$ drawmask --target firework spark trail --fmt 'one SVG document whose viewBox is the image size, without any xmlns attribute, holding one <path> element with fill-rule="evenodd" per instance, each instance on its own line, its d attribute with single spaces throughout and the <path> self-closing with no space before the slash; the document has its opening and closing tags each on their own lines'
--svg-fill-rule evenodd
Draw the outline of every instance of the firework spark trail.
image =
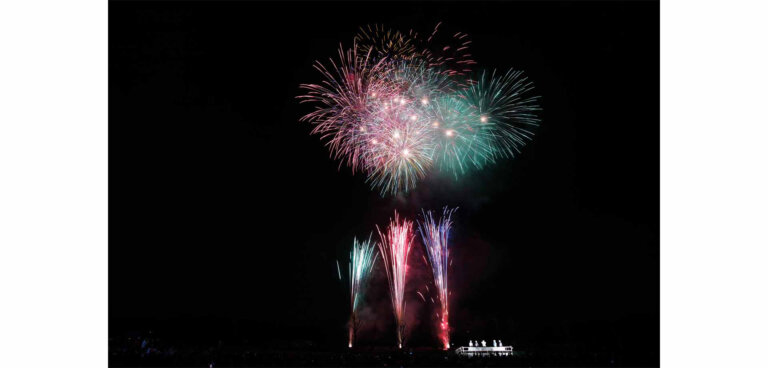
<svg viewBox="0 0 768 368">
<path fill-rule="evenodd" d="M 416 50 L 415 46 L 416 34 L 412 31 L 407 34 L 402 34 L 400 31 L 389 29 L 382 25 L 378 24 L 365 26 L 360 28 L 359 32 L 354 36 L 354 42 L 361 53 L 366 53 L 373 52 L 375 58 L 380 59 L 399 60 L 412 58 Z"/>
<path fill-rule="evenodd" d="M 351 349 L 356 339 L 357 332 L 360 322 L 357 316 L 358 307 L 364 297 L 365 286 L 378 256 L 377 250 L 377 243 L 371 241 L 372 233 L 367 240 L 360 242 L 355 238 L 353 242 L 353 246 L 350 252 L 349 272 L 350 284 L 350 294 L 351 312 L 349 334 L 349 346 Z"/>
<path fill-rule="evenodd" d="M 315 67 L 323 77 L 321 84 L 300 84 L 306 93 L 297 97 L 302 101 L 315 105 L 315 110 L 299 119 L 313 124 L 312 134 L 317 134 L 326 142 L 332 158 L 365 175 L 372 188 L 378 189 L 382 196 L 410 191 L 433 169 L 452 173 L 456 179 L 471 169 L 479 169 L 500 159 L 514 157 L 533 136 L 533 128 L 539 124 L 537 98 L 530 95 L 533 86 L 520 71 L 511 70 L 502 74 L 482 72 L 476 81 L 469 76 L 475 63 L 469 52 L 471 42 L 467 34 L 439 32 L 440 23 L 426 39 L 413 31 L 403 33 L 377 25 L 361 28 L 350 50 L 339 47 L 338 58 L 325 64 L 316 61 Z"/>
<path fill-rule="evenodd" d="M 418 226 L 420 235 L 430 261 L 435 285 L 441 306 L 441 311 L 439 315 L 440 324 L 439 334 L 445 350 L 450 347 L 449 309 L 448 271 L 449 265 L 449 252 L 448 248 L 449 240 L 449 235 L 452 224 L 451 217 L 456 209 L 449 209 L 445 206 L 442 216 L 436 221 L 433 215 L 432 211 L 422 211 L 422 221 L 420 221 Z"/>
<path fill-rule="evenodd" d="M 391 29 L 379 24 L 369 25 L 361 28 L 354 38 L 359 53 L 364 54 L 370 52 L 376 60 L 386 59 L 394 61 L 419 59 L 424 61 L 431 67 L 439 68 L 439 72 L 451 76 L 459 76 L 471 72 L 471 65 L 476 64 L 469 51 L 469 47 L 472 42 L 467 34 L 459 32 L 453 34 L 439 31 L 442 22 L 438 22 L 430 34 L 425 38 L 417 32 L 410 30 L 406 33 Z"/>
<path fill-rule="evenodd" d="M 426 300 L 423 294 L 419 291 L 417 291 L 417 293 L 421 298 L 425 303 L 426 301 Z"/>
<path fill-rule="evenodd" d="M 439 22 L 426 40 L 417 39 L 420 43 L 420 51 L 424 59 L 428 61 L 430 66 L 441 68 L 443 73 L 453 76 L 460 76 L 465 74 L 471 72 L 471 65 L 476 64 L 469 51 L 469 47 L 472 42 L 467 34 L 461 32 L 457 32 L 451 35 L 448 33 L 439 31 L 442 22 Z"/>
<path fill-rule="evenodd" d="M 403 320 L 405 310 L 404 295 L 407 273 L 407 261 L 414 236 L 412 229 L 413 223 L 405 219 L 401 222 L 396 211 L 393 221 L 392 218 L 385 234 L 376 226 L 380 237 L 379 248 L 384 264 L 389 285 L 390 293 L 397 330 L 398 347 L 402 348 L 406 328 L 404 318 Z"/>
</svg>

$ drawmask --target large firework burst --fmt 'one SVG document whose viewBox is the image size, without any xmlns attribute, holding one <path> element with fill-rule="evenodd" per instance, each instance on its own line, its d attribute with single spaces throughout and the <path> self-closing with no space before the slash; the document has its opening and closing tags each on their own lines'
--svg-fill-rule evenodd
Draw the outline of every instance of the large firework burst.
<svg viewBox="0 0 768 368">
<path fill-rule="evenodd" d="M 370 52 L 364 55 L 358 55 L 355 49 L 345 50 L 340 46 L 338 61 L 329 60 L 330 68 L 319 62 L 315 62 L 315 69 L 321 73 L 325 80 L 320 84 L 301 84 L 301 88 L 307 90 L 306 94 L 298 97 L 304 102 L 315 103 L 316 110 L 302 117 L 301 121 L 308 121 L 315 125 L 312 134 L 320 134 L 322 139 L 327 140 L 332 156 L 346 162 L 354 171 L 364 165 L 362 159 L 367 151 L 364 144 L 365 126 L 370 124 L 370 117 L 379 111 L 371 108 L 370 98 L 389 95 L 389 85 L 381 78 L 388 69 L 384 61 L 374 62 L 370 57 Z"/>
<path fill-rule="evenodd" d="M 301 84 L 306 93 L 298 97 L 304 102 L 314 103 L 316 109 L 300 119 L 314 124 L 313 132 L 327 142 L 333 158 L 357 171 L 364 172 L 370 184 L 384 195 L 410 191 L 433 168 L 451 173 L 457 178 L 470 169 L 479 169 L 502 158 L 513 157 L 533 136 L 533 127 L 539 124 L 537 98 L 530 95 L 532 84 L 521 72 L 512 70 L 501 74 L 481 72 L 476 80 L 471 77 L 473 61 L 469 52 L 471 42 L 466 34 L 459 32 L 451 34 L 438 32 L 439 25 L 426 38 L 413 31 L 404 33 L 377 25 L 361 28 L 350 50 L 340 47 L 338 60 L 330 59 L 327 65 L 316 61 L 315 66 L 324 79 L 320 84 Z"/>
</svg>

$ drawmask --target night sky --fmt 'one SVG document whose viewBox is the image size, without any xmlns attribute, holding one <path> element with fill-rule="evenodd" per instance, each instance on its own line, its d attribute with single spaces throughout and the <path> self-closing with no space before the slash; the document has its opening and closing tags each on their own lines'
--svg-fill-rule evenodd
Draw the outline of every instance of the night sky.
<svg viewBox="0 0 768 368">
<path fill-rule="evenodd" d="M 364 237 L 386 222 L 395 209 L 412 219 L 421 208 L 457 207 L 453 240 L 451 319 L 453 343 L 466 345 L 468 339 L 499 339 L 524 351 L 610 352 L 627 365 L 658 365 L 659 345 L 659 8 L 656 2 L 624 3 L 261 3 L 109 3 L 110 221 L 109 274 L 109 337 L 148 331 L 166 339 L 191 344 L 226 343 L 281 347 L 311 346 L 316 349 L 339 349 L 345 345 L 349 303 L 347 284 L 337 279 L 336 260 L 346 261 L 353 236 Z M 439 20 L 446 31 L 469 33 L 477 69 L 522 69 L 534 83 L 542 108 L 542 125 L 520 155 L 458 179 L 431 175 L 411 194 L 383 198 L 365 183 L 365 177 L 333 161 L 318 136 L 310 136 L 311 125 L 297 121 L 312 108 L 297 103 L 298 84 L 321 81 L 311 63 L 334 56 L 340 42 L 349 47 L 358 27 L 377 22 L 397 29 L 430 32 Z M 429 309 L 414 292 L 430 279 L 418 241 L 410 258 L 411 274 L 407 296 L 412 346 L 437 346 Z M 374 270 L 361 344 L 386 346 L 394 344 L 394 330 L 382 264 Z"/>
</svg>

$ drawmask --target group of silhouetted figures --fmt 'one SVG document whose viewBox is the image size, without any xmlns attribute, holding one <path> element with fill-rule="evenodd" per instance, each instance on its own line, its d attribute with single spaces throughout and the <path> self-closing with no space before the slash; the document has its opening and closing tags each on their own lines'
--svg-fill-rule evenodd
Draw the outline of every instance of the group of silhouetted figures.
<svg viewBox="0 0 768 368">
<path fill-rule="evenodd" d="M 469 345 L 469 347 L 480 347 L 478 346 L 486 347 L 486 341 L 482 339 L 479 346 L 478 343 L 475 339 L 474 343 L 472 340 L 470 340 Z M 493 347 L 501 347 L 503 346 L 501 340 L 492 340 L 493 342 Z"/>
</svg>

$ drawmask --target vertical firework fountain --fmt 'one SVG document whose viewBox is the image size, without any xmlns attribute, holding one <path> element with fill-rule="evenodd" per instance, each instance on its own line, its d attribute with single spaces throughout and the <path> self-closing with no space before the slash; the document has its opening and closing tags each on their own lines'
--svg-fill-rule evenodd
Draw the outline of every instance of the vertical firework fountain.
<svg viewBox="0 0 768 368">
<path fill-rule="evenodd" d="M 379 244 L 380 252 L 383 259 L 388 280 L 395 320 L 397 327 L 397 333 L 398 347 L 402 349 L 406 326 L 403 318 L 405 309 L 404 298 L 404 294 L 407 272 L 407 261 L 414 235 L 412 231 L 413 223 L 407 220 L 400 221 L 397 212 L 395 212 L 394 220 L 391 220 L 385 234 L 376 226 L 381 240 Z"/>
<path fill-rule="evenodd" d="M 443 210 L 443 216 L 436 222 L 431 211 L 422 212 L 422 221 L 419 222 L 419 231 L 431 265 L 434 281 L 441 306 L 441 311 L 439 317 L 439 329 L 438 333 L 445 349 L 450 348 L 450 333 L 448 316 L 449 308 L 448 295 L 448 280 L 449 256 L 448 247 L 449 233 L 452 225 L 451 216 L 456 209 L 449 210 L 446 206 Z"/>
<path fill-rule="evenodd" d="M 357 331 L 360 324 L 357 314 L 359 305 L 363 298 L 366 284 L 378 255 L 376 251 L 377 243 L 372 242 L 370 234 L 368 240 L 360 242 L 355 238 L 353 244 L 352 250 L 350 252 L 349 275 L 350 281 L 350 295 L 351 311 L 349 329 L 349 348 L 352 348 L 357 336 Z"/>
</svg>

